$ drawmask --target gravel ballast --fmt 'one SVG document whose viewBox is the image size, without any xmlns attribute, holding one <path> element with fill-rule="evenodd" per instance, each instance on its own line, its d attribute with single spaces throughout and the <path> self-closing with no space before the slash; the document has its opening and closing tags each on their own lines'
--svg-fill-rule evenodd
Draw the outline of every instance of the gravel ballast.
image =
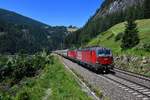
<svg viewBox="0 0 150 100">
<path fill-rule="evenodd" d="M 122 86 L 119 85 L 121 84 L 118 84 L 110 80 L 103 77 L 103 75 L 99 75 L 93 72 L 89 71 L 89 70 L 84 68 L 77 64 L 67 59 L 63 58 L 62 57 L 63 62 L 71 69 L 81 76 L 83 78 L 84 78 L 85 81 L 93 87 L 103 92 L 103 95 L 111 100 L 141 100 L 140 95 L 139 96 L 135 95 L 138 94 L 133 91 L 130 92 L 126 91 L 130 89 L 128 89 Z"/>
</svg>

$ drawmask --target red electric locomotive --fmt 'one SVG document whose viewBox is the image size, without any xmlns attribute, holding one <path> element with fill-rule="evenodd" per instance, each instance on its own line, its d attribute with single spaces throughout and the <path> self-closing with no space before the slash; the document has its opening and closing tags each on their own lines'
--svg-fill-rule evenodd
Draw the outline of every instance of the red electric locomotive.
<svg viewBox="0 0 150 100">
<path fill-rule="evenodd" d="M 88 48 L 76 50 L 71 50 L 70 52 L 70 50 L 66 53 L 68 54 L 67 56 L 73 59 L 74 59 L 81 64 L 85 65 L 91 68 L 96 70 L 97 71 L 107 71 L 111 69 L 113 69 L 114 65 L 113 64 L 113 56 L 111 50 L 106 48 L 100 47 L 88 47 Z"/>
<path fill-rule="evenodd" d="M 76 59 L 76 50 L 68 50 L 67 55 L 68 57 Z"/>
</svg>

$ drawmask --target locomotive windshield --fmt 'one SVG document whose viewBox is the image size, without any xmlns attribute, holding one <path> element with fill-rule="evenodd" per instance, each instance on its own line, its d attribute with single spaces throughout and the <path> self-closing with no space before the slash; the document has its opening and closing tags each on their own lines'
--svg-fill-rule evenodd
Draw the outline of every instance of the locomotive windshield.
<svg viewBox="0 0 150 100">
<path fill-rule="evenodd" d="M 107 49 L 103 50 L 98 50 L 98 55 L 101 56 L 107 56 L 111 55 L 111 51 L 109 50 L 105 50 Z"/>
</svg>

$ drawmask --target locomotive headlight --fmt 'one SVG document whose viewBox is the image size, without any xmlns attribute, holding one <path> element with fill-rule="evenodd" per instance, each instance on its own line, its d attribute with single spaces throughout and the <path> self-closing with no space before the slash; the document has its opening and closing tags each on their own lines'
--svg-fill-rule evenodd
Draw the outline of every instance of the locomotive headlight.
<svg viewBox="0 0 150 100">
<path fill-rule="evenodd" d="M 96 60 L 96 64 L 99 64 L 98 60 L 97 62 Z"/>
</svg>

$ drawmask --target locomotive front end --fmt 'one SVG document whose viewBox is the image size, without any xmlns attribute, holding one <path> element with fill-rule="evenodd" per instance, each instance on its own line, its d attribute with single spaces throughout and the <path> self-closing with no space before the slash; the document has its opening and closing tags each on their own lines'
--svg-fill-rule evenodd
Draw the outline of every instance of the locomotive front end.
<svg viewBox="0 0 150 100">
<path fill-rule="evenodd" d="M 97 50 L 97 64 L 99 65 L 100 69 L 105 70 L 109 70 L 114 68 L 114 64 L 113 57 L 112 53 L 110 49 L 102 48 L 101 48 Z"/>
</svg>

